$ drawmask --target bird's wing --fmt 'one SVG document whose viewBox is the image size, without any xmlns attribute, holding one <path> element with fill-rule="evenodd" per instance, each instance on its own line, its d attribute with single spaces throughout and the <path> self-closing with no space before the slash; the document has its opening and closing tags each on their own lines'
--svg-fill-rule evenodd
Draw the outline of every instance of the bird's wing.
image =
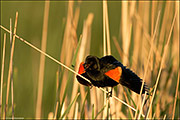
<svg viewBox="0 0 180 120">
<path fill-rule="evenodd" d="M 105 56 L 101 58 L 100 57 L 100 61 L 104 62 L 105 63 L 111 63 L 112 64 L 116 61 L 117 61 L 113 56 L 109 55 L 108 55 L 106 56 Z"/>
<path fill-rule="evenodd" d="M 120 84 L 121 84 L 127 87 L 133 91 L 139 94 L 141 89 L 142 81 L 143 80 L 139 77 L 132 71 L 124 66 L 123 68 L 122 66 L 122 78 L 120 80 Z M 145 93 L 146 90 L 148 94 L 149 93 L 149 89 L 147 85 L 146 84 L 145 82 L 144 84 L 142 93 Z"/>
<path fill-rule="evenodd" d="M 121 74 L 122 76 L 122 71 L 121 67 L 117 67 L 115 68 L 110 70 L 105 73 L 104 74 L 110 78 L 118 83 L 120 82 Z"/>
<path fill-rule="evenodd" d="M 101 65 L 101 71 L 107 76 L 118 83 L 120 82 L 120 79 L 122 74 L 122 70 L 121 66 L 117 65 L 116 63 L 118 62 L 113 56 L 109 55 L 107 56 L 105 56 L 100 59 L 100 65 L 101 63 L 100 67 Z"/>
<path fill-rule="evenodd" d="M 125 86 L 133 91 L 137 93 L 140 93 L 142 83 L 142 79 L 139 77 L 132 71 L 124 66 L 123 65 L 123 64 L 118 61 L 112 56 L 106 56 L 102 58 L 105 62 L 103 63 L 107 64 L 103 66 L 105 66 L 105 70 L 108 70 L 105 73 L 105 75 L 109 77 L 113 80 Z M 146 84 L 145 82 L 144 84 L 142 93 L 145 93 L 146 90 L 148 94 L 149 93 L 149 89 L 147 85 Z"/>
</svg>

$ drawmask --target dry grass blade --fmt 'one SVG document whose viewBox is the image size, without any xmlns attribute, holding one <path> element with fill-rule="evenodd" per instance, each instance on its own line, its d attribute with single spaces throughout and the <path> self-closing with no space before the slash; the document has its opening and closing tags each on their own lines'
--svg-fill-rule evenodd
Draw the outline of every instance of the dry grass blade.
<svg viewBox="0 0 180 120">
<path fill-rule="evenodd" d="M 16 12 L 16 17 L 14 29 L 13 36 L 13 38 L 11 50 L 10 60 L 9 67 L 8 77 L 7 86 L 6 101 L 4 115 L 5 118 L 6 116 L 6 114 L 8 106 L 9 91 L 10 86 L 10 82 L 12 71 L 12 66 L 14 51 L 15 41 L 15 37 L 17 25 L 18 17 L 18 12 Z M 11 34 L 11 31 L 10 32 Z"/>
<path fill-rule="evenodd" d="M 143 24 L 143 22 L 137 12 L 135 15 L 136 20 L 137 18 L 138 24 L 137 23 L 138 27 L 135 28 L 142 27 L 142 29 L 144 32 L 144 36 L 146 37 L 150 44 L 152 44 L 151 36 L 149 35 L 147 27 Z M 157 49 L 155 45 L 153 45 L 153 50 L 156 55 L 156 58 L 159 62 L 161 58 L 159 51 L 157 51 Z M 137 45 L 137 47 L 135 48 L 138 48 L 140 41 L 138 40 L 142 38 L 141 37 L 139 34 L 142 32 L 138 32 L 139 30 L 139 28 L 136 32 L 135 36 L 137 36 L 136 40 L 135 41 Z M 133 49 L 137 52 L 134 52 L 133 56 L 134 55 L 138 55 L 136 54 L 135 53 L 138 53 L 137 49 Z M 134 46 L 136 46 L 135 44 Z M 136 58 L 137 60 L 137 57 Z"/>
<path fill-rule="evenodd" d="M 11 94 L 12 106 L 12 120 L 14 120 L 14 94 L 13 83 L 13 79 L 12 77 L 11 84 Z"/>
<path fill-rule="evenodd" d="M 112 39 L 114 43 L 119 54 L 121 59 L 123 58 L 123 52 L 118 42 L 116 37 L 113 37 Z"/>
<path fill-rule="evenodd" d="M 54 116 L 54 120 L 58 119 L 57 118 L 57 115 L 59 103 L 57 100 L 56 107 Z"/>
<path fill-rule="evenodd" d="M 81 93 L 78 93 L 73 100 L 72 102 L 71 100 L 71 102 L 68 106 L 67 108 L 64 112 L 60 118 L 61 119 L 63 119 L 67 114 L 71 108 L 74 103 L 77 99 L 80 94 Z"/>
<path fill-rule="evenodd" d="M 128 59 L 129 53 L 130 41 L 131 43 L 130 39 L 132 26 L 132 22 L 129 16 L 128 12 L 129 2 L 125 1 L 123 1 L 122 4 L 122 17 L 123 15 L 122 22 L 122 35 L 123 45 L 123 49 L 124 53 L 128 56 L 123 56 L 123 64 L 126 65 L 127 65 L 127 64 L 129 60 Z"/>
<path fill-rule="evenodd" d="M 110 38 L 109 25 L 108 12 L 107 1 L 104 2 L 106 3 L 105 6 L 106 13 L 105 16 L 105 21 L 106 25 L 105 23 L 106 28 L 107 40 L 107 55 L 111 55 L 111 51 Z"/>
<path fill-rule="evenodd" d="M 178 94 L 179 82 L 179 78 L 180 70 L 179 70 L 177 82 L 176 90 L 174 102 L 173 108 L 173 112 L 172 119 L 174 119 L 175 114 L 176 104 L 178 97 L 177 99 Z"/>
<path fill-rule="evenodd" d="M 81 75 L 79 74 L 77 74 L 79 73 L 75 71 L 69 67 L 57 60 L 48 54 L 44 52 L 30 43 L 24 39 L 15 34 L 13 35 L 23 42 L 34 49 L 42 54 L 43 54 L 47 57 L 55 62 L 60 65 L 67 69 L 73 73 L 79 76 L 89 82 L 91 81 Z M 136 109 L 129 105 L 125 102 L 121 100 L 117 97 L 113 95 L 111 96 L 114 98 L 128 107 L 129 107 L 134 111 L 136 111 Z M 1 25 L 0 26 L 0 27 L 6 31 L 6 32 L 10 33 L 10 31 L 6 28 Z M 109 93 L 107 91 L 102 88 L 98 88 L 104 92 Z M 97 86 L 96 88 L 98 89 Z"/>
<path fill-rule="evenodd" d="M 60 61 L 61 61 L 67 65 L 69 66 L 71 65 L 72 55 L 73 57 L 74 46 L 77 46 L 72 44 L 75 43 L 76 35 L 76 31 L 74 27 L 73 28 L 73 23 L 76 23 L 74 22 L 73 21 L 73 7 L 74 3 L 73 1 L 69 1 L 68 3 L 68 7 L 66 23 L 64 31 L 63 41 L 61 51 L 60 57 Z M 62 104 L 63 100 L 63 96 L 65 93 L 66 87 L 68 84 L 67 85 L 67 81 L 69 78 L 69 74 L 67 70 L 64 70 L 62 67 L 63 74 L 61 82 L 59 97 L 60 95 L 60 104 Z M 64 106 L 65 108 L 66 110 L 66 106 Z M 74 26 L 76 26 L 75 24 Z M 65 103 L 64 105 L 66 105 Z M 65 101 L 66 103 L 66 100 Z"/>
<path fill-rule="evenodd" d="M 129 105 L 130 103 L 127 96 L 126 92 L 124 92 L 124 95 L 126 100 Z M 130 113 L 131 117 L 132 119 L 133 117 L 133 113 L 131 109 L 129 108 Z"/>
<path fill-rule="evenodd" d="M 164 50 L 161 61 L 160 68 L 158 74 L 157 81 L 156 79 L 155 87 L 153 92 L 152 99 L 150 103 L 148 112 L 146 118 L 149 118 L 149 115 L 152 104 L 156 91 L 160 76 L 161 74 L 163 64 L 164 66 L 164 61 L 166 56 L 167 50 L 171 36 L 174 25 L 176 18 L 177 12 L 176 10 L 173 20 L 169 34 L 167 42 L 165 45 Z"/>
<path fill-rule="evenodd" d="M 103 54 L 105 57 L 106 53 L 106 24 L 105 20 L 106 16 L 105 3 L 106 5 L 105 0 L 103 0 Z"/>
<path fill-rule="evenodd" d="M 82 41 L 85 45 L 82 44 L 80 48 L 80 50 L 82 50 L 79 55 L 80 59 L 78 60 L 81 60 L 76 62 L 78 62 L 82 61 L 83 57 L 90 53 L 90 49 L 91 35 L 91 28 L 94 17 L 94 14 L 93 13 L 89 13 L 87 19 L 85 23 L 85 26 L 83 28 Z M 82 100 L 84 99 L 86 95 L 85 94 L 85 90 L 83 86 L 82 85 L 80 86 L 81 98 L 83 98 Z M 93 102 L 91 103 L 97 105 L 97 97 L 91 96 L 92 100 L 91 102 Z M 85 118 L 88 118 L 88 109 L 86 106 L 84 110 L 85 116 Z M 85 101 L 85 105 L 87 105 L 87 101 Z M 83 101 L 81 101 L 81 104 L 83 104 Z M 98 107 L 95 107 L 95 111 L 97 108 Z M 78 63 L 77 65 L 79 65 Z M 82 55 L 84 56 L 81 56 Z"/>
<path fill-rule="evenodd" d="M 172 119 L 174 119 L 175 115 L 176 108 L 176 104 L 177 100 L 180 96 L 179 97 L 180 94 L 178 90 L 179 90 L 179 80 L 180 70 L 179 70 L 178 75 L 177 83 L 175 95 L 173 109 L 173 110 L 172 114 L 173 112 Z M 176 25 L 177 23 L 177 28 L 176 28 L 178 33 L 179 33 L 179 5 L 179 1 L 176 1 L 176 10 L 178 11 L 177 14 L 177 20 L 176 23 L 177 21 Z M 177 65 L 176 65 L 178 69 L 179 69 L 179 50 L 177 53 L 178 53 L 177 57 L 178 56 L 177 62 L 176 60 Z M 179 38 L 179 34 L 177 36 L 177 38 Z M 178 47 L 179 47 L 179 41 L 178 43 Z M 177 48 L 178 50 L 180 49 L 179 48 Z M 179 118 L 179 115 L 178 116 Z"/>
<path fill-rule="evenodd" d="M 1 93 L 0 98 L 0 118 L 3 118 L 1 117 L 2 109 L 2 100 L 3 86 L 3 81 L 4 71 L 4 67 L 5 53 L 6 39 L 6 32 L 4 35 L 3 51 L 2 60 L 1 74 L 1 91 L 0 95 Z"/>
<path fill-rule="evenodd" d="M 132 66 L 132 67 L 135 71 L 137 68 L 138 61 L 139 57 L 138 56 L 140 51 L 141 45 L 142 47 L 141 42 L 142 30 L 140 29 L 142 29 L 140 24 L 138 24 L 139 22 L 139 20 L 136 21 L 138 22 L 134 25 L 133 30 L 134 34 L 133 37 L 134 47 L 132 57 L 134 60 Z M 143 10 L 139 10 L 139 8 L 137 12 L 140 14 L 142 11 Z M 141 2 L 139 2 L 139 6 L 141 6 Z M 135 15 L 136 17 L 136 14 Z"/>
<path fill-rule="evenodd" d="M 99 103 L 99 101 L 98 96 L 97 96 L 99 91 L 97 90 L 95 89 L 97 88 L 92 88 L 91 92 L 90 92 L 91 106 L 95 107 L 94 108 L 94 115 L 97 115 L 98 114 L 98 110 L 101 106 Z M 91 111 L 93 112 L 92 108 Z M 100 94 L 101 94 L 101 93 L 100 92 Z"/>
<path fill-rule="evenodd" d="M 105 0 L 103 2 L 103 49 L 104 47 L 103 54 L 104 56 L 109 55 L 111 54 L 110 41 L 109 26 L 108 16 L 107 1 Z M 103 119 L 107 118 L 108 116 L 109 113 L 110 115 L 110 108 L 108 107 L 109 101 L 111 99 L 106 99 L 106 93 L 104 93 L 104 105 L 106 105 L 105 109 L 104 107 L 103 115 Z M 105 89 L 109 91 L 111 89 L 107 88 Z M 107 45 L 106 43 L 107 41 Z"/>
<path fill-rule="evenodd" d="M 154 13 L 155 9 L 155 2 L 152 1 L 152 5 L 151 12 L 152 10 L 151 15 L 151 38 L 153 38 L 154 32 L 154 17 L 155 11 Z M 151 72 L 153 68 L 153 55 L 152 53 L 151 60 Z M 153 41 L 151 39 L 151 44 L 153 44 Z"/>
<path fill-rule="evenodd" d="M 38 92 L 37 96 L 36 111 L 36 118 L 41 118 L 41 111 L 42 99 L 43 89 L 44 73 L 45 60 L 45 56 L 42 54 L 41 53 L 40 60 L 39 72 L 38 85 Z M 49 8 L 49 1 L 46 1 L 45 4 L 44 16 L 43 27 L 42 39 L 41 50 L 45 52 L 46 50 L 47 33 L 48 29 L 48 24 Z"/>
<path fill-rule="evenodd" d="M 168 4 L 166 4 L 163 18 L 162 25 L 159 37 L 159 43 L 161 43 L 165 40 L 163 39 L 167 39 L 165 38 L 166 34 L 165 36 L 166 32 L 168 32 L 169 29 L 166 29 L 168 26 L 170 29 L 169 24 L 165 24 L 168 23 L 168 17 L 169 19 L 170 15 L 173 15 L 171 13 L 171 9 L 170 9 L 173 3 L 174 2 L 168 2 Z M 158 44 L 157 48 L 160 53 L 161 53 L 163 49 L 162 50 L 163 46 L 162 44 Z"/>
<path fill-rule="evenodd" d="M 14 120 L 14 97 L 13 84 L 13 74 L 12 76 L 13 72 L 13 63 L 12 65 L 11 78 L 11 93 L 12 107 L 12 120 Z M 10 42 L 12 45 L 12 20 L 10 17 L 10 32 L 11 30 L 10 37 Z"/>
<path fill-rule="evenodd" d="M 145 93 L 142 104 L 140 110 L 138 117 L 138 119 L 140 119 L 143 108 L 143 104 L 144 105 L 147 93 L 145 90 Z"/>
<path fill-rule="evenodd" d="M 140 92 L 139 99 L 139 100 L 136 111 L 135 118 L 136 120 L 137 115 L 138 107 L 141 101 L 141 97 L 144 84 L 146 76 L 148 69 L 149 64 L 153 49 L 154 42 L 153 44 L 153 42 L 155 38 L 157 30 L 157 28 L 160 16 L 160 11 L 159 11 L 156 23 L 154 33 L 152 38 L 152 42 L 150 50 L 148 57 L 148 58 L 145 70 L 143 78 Z M 142 105 L 141 107 L 143 107 Z"/>
<path fill-rule="evenodd" d="M 76 102 L 75 108 L 75 112 L 74 119 L 79 119 L 78 116 L 78 105 L 79 107 L 78 102 Z"/>
<path fill-rule="evenodd" d="M 78 52 L 77 59 L 76 57 L 76 62 L 75 71 L 78 71 L 80 62 L 84 60 L 83 59 L 86 54 L 85 55 L 86 48 L 87 48 L 89 44 L 86 43 L 91 40 L 90 38 L 91 34 L 90 30 L 91 32 L 91 26 L 93 19 L 94 15 L 91 13 L 90 13 L 87 18 L 85 22 L 84 23 L 83 31 L 82 34 L 82 38 Z M 73 90 L 72 90 L 73 92 L 71 98 L 71 100 L 75 97 L 78 91 L 78 88 L 79 84 L 76 79 L 76 74 L 74 77 Z M 75 105 L 73 104 L 69 113 L 69 118 L 73 118 L 73 116 Z M 81 86 L 80 87 L 81 98 L 84 99 L 85 93 L 84 88 L 85 87 Z M 86 119 L 87 118 L 87 114 L 85 114 Z"/>
<path fill-rule="evenodd" d="M 167 119 L 166 118 L 166 113 L 163 118 L 163 120 Z"/>
<path fill-rule="evenodd" d="M 130 108 L 134 111 L 135 111 L 137 110 L 125 102 L 121 100 L 117 97 L 113 95 L 112 96 L 112 97 L 125 105 Z M 108 91 L 104 90 L 106 89 L 100 88 L 98 89 L 100 89 L 106 93 L 108 93 Z M 141 115 L 144 117 L 145 117 L 143 114 Z M 96 88 L 97 88 L 97 87 L 96 86 Z"/>
</svg>

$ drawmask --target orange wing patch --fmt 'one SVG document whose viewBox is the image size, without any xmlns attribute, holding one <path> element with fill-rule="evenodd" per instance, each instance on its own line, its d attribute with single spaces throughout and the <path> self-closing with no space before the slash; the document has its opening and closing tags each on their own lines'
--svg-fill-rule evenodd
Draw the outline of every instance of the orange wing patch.
<svg viewBox="0 0 180 120">
<path fill-rule="evenodd" d="M 114 69 L 110 70 L 104 74 L 106 75 L 115 81 L 119 83 L 120 78 L 122 74 L 122 70 L 121 67 L 117 67 Z"/>
<path fill-rule="evenodd" d="M 81 74 L 85 73 L 85 72 L 84 65 L 83 67 L 84 62 L 81 62 L 78 73 Z"/>
</svg>

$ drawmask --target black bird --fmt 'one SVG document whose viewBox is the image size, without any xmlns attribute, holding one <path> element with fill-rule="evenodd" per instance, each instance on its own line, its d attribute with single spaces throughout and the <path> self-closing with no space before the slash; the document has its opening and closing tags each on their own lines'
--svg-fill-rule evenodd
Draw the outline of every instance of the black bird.
<svg viewBox="0 0 180 120">
<path fill-rule="evenodd" d="M 82 62 L 80 65 L 78 73 L 80 74 L 91 81 L 91 83 L 88 82 L 79 76 L 78 75 L 76 76 L 79 83 L 80 83 L 87 86 L 91 86 L 93 85 L 99 87 L 113 87 L 119 84 L 119 83 L 124 86 L 137 93 L 140 94 L 141 87 L 142 83 L 142 79 L 129 69 L 127 68 L 112 56 L 110 55 L 99 58 L 95 56 L 90 55 L 86 57 L 85 62 L 86 63 Z M 146 90 L 147 92 L 148 95 L 149 93 L 149 89 L 145 82 L 144 84 L 142 94 L 144 94 Z M 112 90 L 109 93 L 111 97 L 112 95 Z"/>
</svg>

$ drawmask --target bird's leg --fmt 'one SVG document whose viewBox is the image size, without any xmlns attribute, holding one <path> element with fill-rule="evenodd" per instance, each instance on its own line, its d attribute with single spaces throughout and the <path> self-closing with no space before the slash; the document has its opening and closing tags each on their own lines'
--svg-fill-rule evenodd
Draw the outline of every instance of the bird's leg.
<svg viewBox="0 0 180 120">
<path fill-rule="evenodd" d="M 112 86 L 110 92 L 109 90 L 107 94 L 107 98 L 108 98 L 112 97 L 112 92 L 113 88 Z"/>
<path fill-rule="evenodd" d="M 144 104 L 145 106 L 148 100 L 149 100 L 149 96 L 148 96 L 145 101 Z"/>
<path fill-rule="evenodd" d="M 90 87 L 90 89 L 94 86 L 91 84 Z"/>
</svg>

